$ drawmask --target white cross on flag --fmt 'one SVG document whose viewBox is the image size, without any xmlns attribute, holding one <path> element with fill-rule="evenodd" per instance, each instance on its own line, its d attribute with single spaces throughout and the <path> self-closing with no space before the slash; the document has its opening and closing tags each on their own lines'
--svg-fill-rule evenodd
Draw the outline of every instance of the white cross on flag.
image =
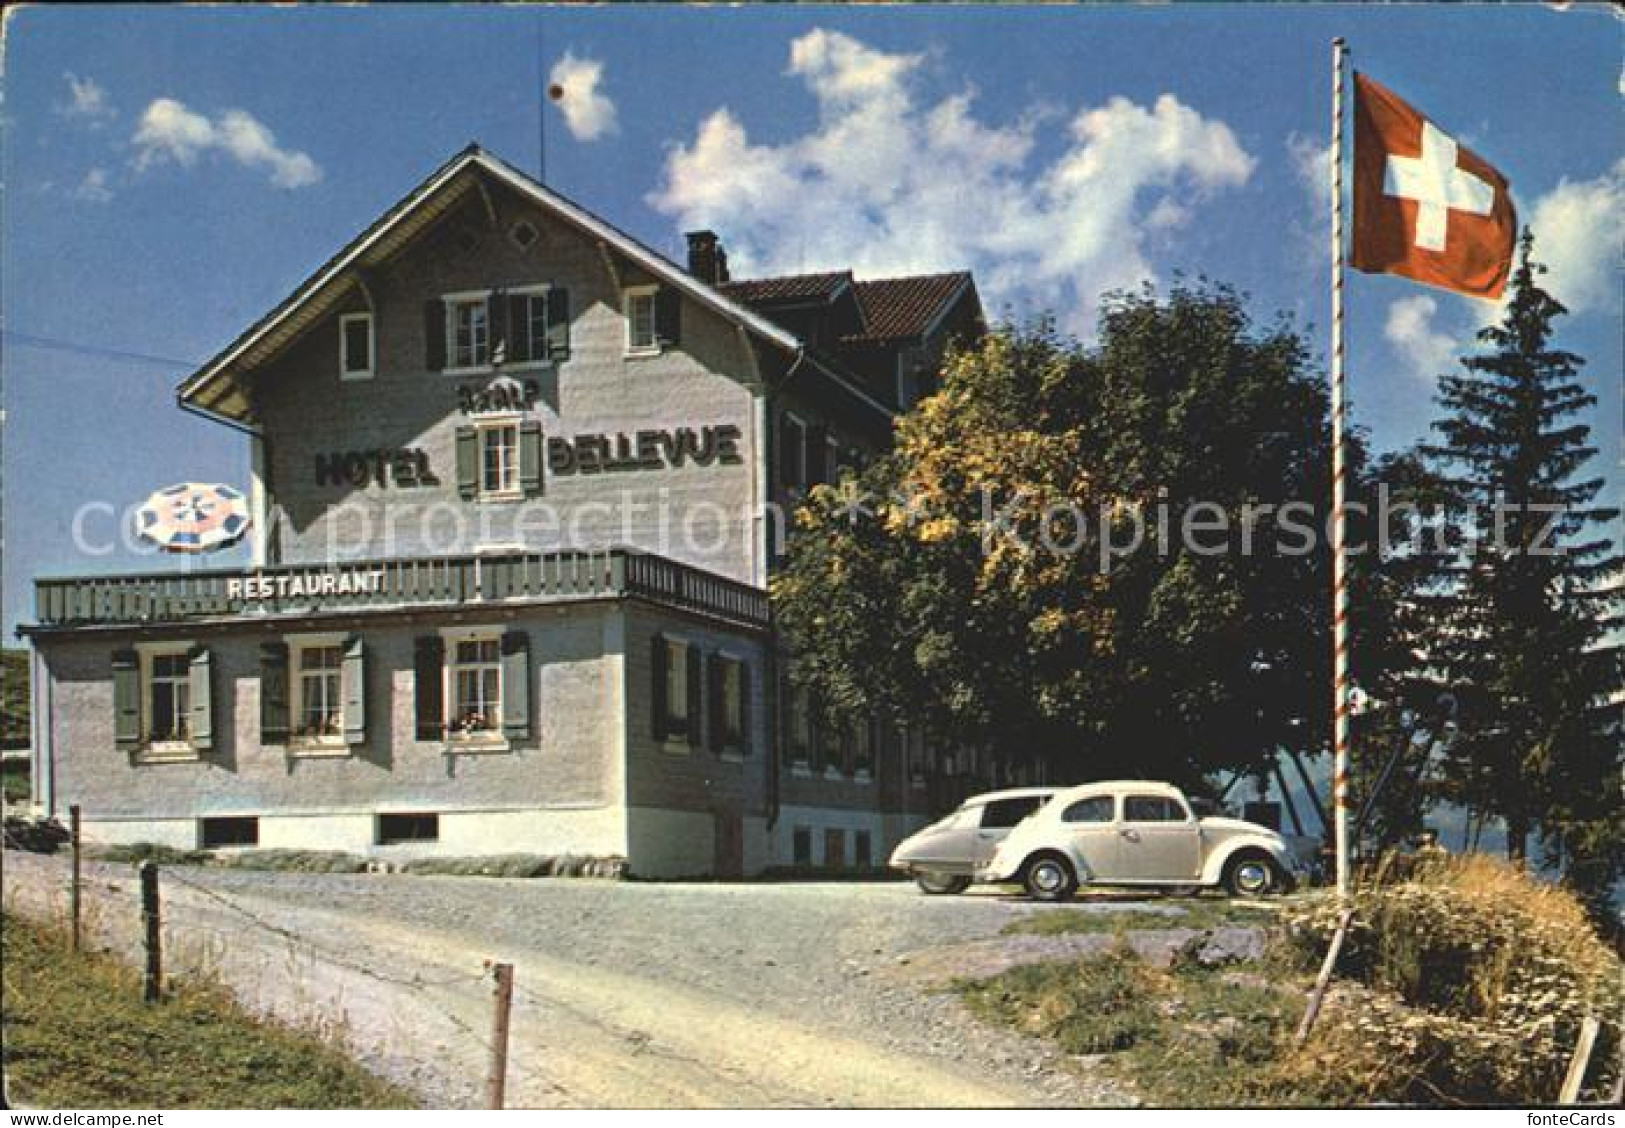
<svg viewBox="0 0 1625 1128">
<path fill-rule="evenodd" d="M 1506 178 L 1382 85 L 1357 72 L 1355 79 L 1354 221 L 1350 265 L 1367 273 L 1392 273 L 1485 299 L 1499 297 L 1507 280 L 1514 251 L 1517 221 Z"/>
</svg>

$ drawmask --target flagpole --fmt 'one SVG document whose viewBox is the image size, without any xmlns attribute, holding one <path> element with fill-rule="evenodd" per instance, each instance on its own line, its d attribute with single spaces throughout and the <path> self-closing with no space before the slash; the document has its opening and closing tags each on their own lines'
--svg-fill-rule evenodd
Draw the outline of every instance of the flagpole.
<svg viewBox="0 0 1625 1128">
<path fill-rule="evenodd" d="M 1333 138 L 1330 157 L 1332 193 L 1332 346 L 1331 363 L 1333 599 L 1333 789 L 1336 888 L 1340 898 L 1348 896 L 1350 884 L 1349 827 L 1349 688 L 1349 601 L 1347 561 L 1345 378 L 1343 227 L 1343 98 L 1346 46 L 1340 36 L 1332 41 L 1334 72 L 1333 109 Z"/>
</svg>

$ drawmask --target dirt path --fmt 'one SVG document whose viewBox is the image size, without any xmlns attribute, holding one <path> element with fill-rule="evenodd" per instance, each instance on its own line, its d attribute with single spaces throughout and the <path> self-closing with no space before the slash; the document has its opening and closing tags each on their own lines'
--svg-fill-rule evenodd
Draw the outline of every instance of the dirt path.
<svg viewBox="0 0 1625 1128">
<path fill-rule="evenodd" d="M 176 976 L 216 975 L 251 1009 L 335 1033 L 371 1068 L 421 1093 L 434 1106 L 470 1107 L 479 1103 L 486 1063 L 491 990 L 480 969 L 487 956 L 507 960 L 517 968 L 508 1103 L 528 1107 L 994 1106 L 1123 1104 L 1126 1094 L 1033 1041 L 974 1022 L 952 997 L 895 972 L 945 939 L 985 939 L 1020 909 L 984 898 L 929 900 L 895 887 L 661 886 L 230 872 L 183 868 L 163 871 L 169 968 Z M 129 955 L 138 945 L 135 879 L 129 867 L 93 866 L 88 918 L 99 943 Z M 61 912 L 64 861 L 6 852 L 6 904 L 31 913 Z"/>
</svg>

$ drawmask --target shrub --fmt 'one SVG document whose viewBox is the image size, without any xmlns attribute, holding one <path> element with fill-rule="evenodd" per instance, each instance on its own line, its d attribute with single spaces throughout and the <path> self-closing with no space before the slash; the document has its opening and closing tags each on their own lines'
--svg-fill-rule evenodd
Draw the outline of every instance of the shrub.
<svg viewBox="0 0 1625 1128">
<path fill-rule="evenodd" d="M 1355 892 L 1355 916 L 1337 969 L 1342 983 L 1331 993 L 1311 1043 L 1288 1064 L 1292 1074 L 1330 1100 L 1537 1104 L 1555 1100 L 1584 1017 L 1594 1016 L 1603 1024 L 1588 1079 L 1593 1093 L 1605 1090 L 1617 1070 L 1620 1018 L 1625 1002 L 1620 960 L 1593 931 L 1583 906 L 1571 894 L 1492 858 L 1478 855 L 1424 865 L 1405 883 L 1364 887 Z M 1305 970 L 1320 961 L 1335 925 L 1337 905 L 1325 898 L 1287 914 L 1283 941 Z"/>
<path fill-rule="evenodd" d="M 210 860 L 220 866 L 245 869 L 287 872 L 329 873 L 357 873 L 365 870 L 368 864 L 365 858 L 338 851 L 319 851 L 284 848 L 266 848 L 216 855 Z"/>
<path fill-rule="evenodd" d="M 206 851 L 179 849 L 165 845 L 148 842 L 137 842 L 126 844 L 99 846 L 90 850 L 91 855 L 105 861 L 135 863 L 151 861 L 161 865 L 204 865 L 211 859 Z"/>
</svg>

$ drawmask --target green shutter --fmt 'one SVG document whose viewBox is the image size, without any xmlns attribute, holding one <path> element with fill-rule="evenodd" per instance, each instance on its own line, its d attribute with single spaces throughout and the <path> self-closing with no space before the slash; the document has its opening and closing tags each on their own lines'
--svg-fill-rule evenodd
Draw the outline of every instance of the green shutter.
<svg viewBox="0 0 1625 1128">
<path fill-rule="evenodd" d="M 530 333 L 530 305 L 533 296 L 526 294 L 508 294 L 506 300 L 506 310 L 508 330 L 508 362 L 513 363 L 524 363 L 532 360 Z"/>
<path fill-rule="evenodd" d="M 425 367 L 430 371 L 441 371 L 446 367 L 447 355 L 446 321 L 447 316 L 444 302 L 438 299 L 431 299 L 424 304 Z"/>
<path fill-rule="evenodd" d="M 114 742 L 117 750 L 130 752 L 139 748 L 141 740 L 140 673 L 139 658 L 135 650 L 118 650 L 112 654 L 112 674 L 114 701 Z"/>
<path fill-rule="evenodd" d="M 501 717 L 504 736 L 511 741 L 528 741 L 531 736 L 530 713 L 530 688 L 531 684 L 530 641 L 528 632 L 521 630 L 508 630 L 501 637 Z"/>
<path fill-rule="evenodd" d="M 476 497 L 478 490 L 479 457 L 477 428 L 470 426 L 457 427 L 455 435 L 455 460 L 458 492 L 462 498 L 471 500 Z"/>
<path fill-rule="evenodd" d="M 490 362 L 497 365 L 500 357 L 501 363 L 511 363 L 514 359 L 509 341 L 510 329 L 506 291 L 494 290 L 487 297 L 488 343 Z"/>
<path fill-rule="evenodd" d="M 289 702 L 289 646 L 282 642 L 261 643 L 260 652 L 260 741 L 262 745 L 282 745 L 288 741 L 290 733 Z"/>
<path fill-rule="evenodd" d="M 556 286 L 550 289 L 547 298 L 547 342 L 548 358 L 554 361 L 563 361 L 569 358 L 571 350 L 570 333 L 571 317 L 569 292 L 567 288 Z"/>
<path fill-rule="evenodd" d="M 707 658 L 708 676 L 707 683 L 709 703 L 709 746 L 713 752 L 721 752 L 726 746 L 726 733 L 728 720 L 724 695 L 725 687 L 723 673 L 724 658 L 718 653 L 713 653 Z"/>
<path fill-rule="evenodd" d="M 364 641 L 359 637 L 353 636 L 345 641 L 341 668 L 342 722 L 345 743 L 351 745 L 363 744 L 366 739 L 366 670 Z"/>
<path fill-rule="evenodd" d="M 525 420 L 519 426 L 519 467 L 520 483 L 523 494 L 528 497 L 538 496 L 543 492 L 542 471 L 542 455 L 543 435 L 541 423 L 536 420 Z"/>
<path fill-rule="evenodd" d="M 738 721 L 740 736 L 740 750 L 742 755 L 749 755 L 752 744 L 752 723 L 750 666 L 748 662 L 740 661 L 738 669 L 739 684 Z"/>
<path fill-rule="evenodd" d="M 651 731 L 654 742 L 663 742 L 669 737 L 668 722 L 670 711 L 667 697 L 668 675 L 667 665 L 669 657 L 665 637 L 657 633 L 652 637 L 651 662 Z"/>
<path fill-rule="evenodd" d="M 418 636 L 414 641 L 414 700 L 416 739 L 420 741 L 441 741 L 445 735 L 444 696 L 444 640 L 438 635 Z"/>
<path fill-rule="evenodd" d="M 212 668 L 212 653 L 207 647 L 197 647 L 190 653 L 190 742 L 195 750 L 208 750 L 213 747 Z"/>
<path fill-rule="evenodd" d="M 687 674 L 687 712 L 686 735 L 689 746 L 698 747 L 702 742 L 704 667 L 702 652 L 696 644 L 689 644 L 686 648 Z"/>
<path fill-rule="evenodd" d="M 662 286 L 656 293 L 655 302 L 656 337 L 661 346 L 673 346 L 680 343 L 681 335 L 681 317 L 682 303 L 680 294 L 675 288 Z"/>
</svg>

